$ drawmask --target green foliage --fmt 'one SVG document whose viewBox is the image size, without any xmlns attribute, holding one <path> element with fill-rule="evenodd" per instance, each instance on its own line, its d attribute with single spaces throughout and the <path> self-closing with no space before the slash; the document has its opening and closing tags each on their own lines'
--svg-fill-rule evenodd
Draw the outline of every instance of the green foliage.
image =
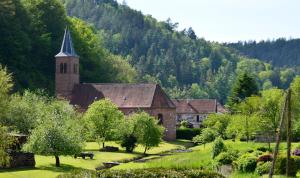
<svg viewBox="0 0 300 178">
<path fill-rule="evenodd" d="M 60 175 L 59 178 L 84 177 L 83 176 L 87 176 L 94 178 L 100 177 L 103 178 L 117 177 L 132 178 L 163 178 L 167 177 L 178 178 L 184 177 L 189 178 L 223 178 L 223 176 L 217 173 L 202 170 L 198 169 L 190 169 L 186 170 L 182 169 L 137 169 L 135 170 L 103 170 L 95 172 L 93 171 L 77 171 L 70 174 L 68 174 Z"/>
<path fill-rule="evenodd" d="M 179 139 L 183 139 L 192 140 L 193 138 L 194 137 L 200 134 L 201 133 L 201 129 L 199 128 L 180 128 L 176 130 L 176 138 Z"/>
<path fill-rule="evenodd" d="M 47 109 L 44 113 L 44 117 L 37 127 L 33 129 L 27 142 L 23 147 L 24 151 L 32 152 L 36 154 L 44 155 L 48 155 L 55 156 L 56 160 L 56 166 L 60 167 L 59 156 L 64 155 L 72 155 L 78 153 L 82 150 L 83 145 L 82 128 L 78 123 L 76 113 L 73 107 L 64 101 L 58 101 L 54 100 L 48 105 Z"/>
<path fill-rule="evenodd" d="M 13 146 L 16 141 L 13 137 L 8 134 L 8 132 L 7 128 L 0 125 L 0 168 L 4 168 L 9 166 L 10 162 L 10 158 L 8 154 L 7 155 L 7 150 Z"/>
<path fill-rule="evenodd" d="M 275 172 L 276 174 L 280 174 L 282 175 L 286 174 L 286 166 L 287 160 L 286 155 L 278 155 L 277 160 L 276 158 L 275 168 Z M 297 173 L 297 169 L 298 171 L 300 168 L 300 167 L 296 167 L 295 161 L 294 157 L 291 157 L 290 162 L 291 160 L 290 174 L 289 176 L 295 177 Z"/>
<path fill-rule="evenodd" d="M 103 146 L 104 148 L 105 141 L 113 140 L 117 138 L 119 133 L 119 123 L 123 122 L 124 116 L 122 112 L 118 110 L 117 106 L 108 99 L 104 99 L 96 101 L 90 105 L 88 109 L 84 115 L 84 120 L 86 121 L 92 135 L 94 135 L 94 138 L 98 137 L 100 139 L 101 137 Z"/>
<path fill-rule="evenodd" d="M 11 90 L 13 85 L 12 81 L 12 77 L 11 74 L 8 73 L 6 68 L 3 68 L 0 64 L 0 118 L 1 118 L 5 117 L 8 107 L 8 103 L 9 93 Z"/>
<path fill-rule="evenodd" d="M 217 136 L 217 132 L 214 130 L 210 128 L 204 128 L 201 133 L 201 134 L 194 137 L 193 138 L 193 142 L 199 144 L 203 144 L 205 148 L 205 144 L 214 141 Z"/>
<path fill-rule="evenodd" d="M 257 165 L 255 172 L 259 174 L 260 175 L 266 174 L 269 173 L 272 163 L 273 162 L 267 161 L 269 162 L 259 162 Z"/>
<path fill-rule="evenodd" d="M 240 156 L 235 162 L 237 170 L 243 172 L 253 172 L 256 168 L 256 161 L 257 157 L 252 154 L 247 153 L 245 154 Z"/>
<path fill-rule="evenodd" d="M 228 114 L 211 114 L 204 120 L 203 125 L 216 131 L 217 131 L 220 136 L 225 139 L 226 137 L 226 129 L 230 121 L 231 116 Z"/>
<path fill-rule="evenodd" d="M 241 102 L 247 97 L 258 94 L 258 87 L 254 77 L 253 77 L 246 73 L 243 73 L 239 75 L 234 84 L 230 95 L 228 99 L 228 105 L 234 112 L 235 108 L 234 109 L 236 103 L 237 104 Z"/>
<path fill-rule="evenodd" d="M 161 141 L 161 140 L 163 133 L 163 127 L 158 125 L 156 122 L 155 118 L 144 112 L 142 112 L 140 113 L 132 114 L 129 119 L 131 119 L 135 121 L 136 123 L 135 127 L 134 131 L 135 130 L 134 134 L 136 135 L 137 141 L 137 142 L 145 147 L 144 154 L 146 154 L 146 151 L 154 147 L 158 146 Z"/>
<path fill-rule="evenodd" d="M 36 92 L 31 92 L 26 90 L 22 95 L 16 94 L 15 94 L 11 96 L 8 104 L 8 108 L 6 113 L 6 117 L 2 120 L 3 124 L 10 127 L 12 129 L 24 134 L 29 134 L 31 130 L 35 128 L 41 121 L 44 116 L 49 103 L 50 103 L 51 99 L 47 97 L 47 96 L 44 92 L 40 91 Z"/>
<path fill-rule="evenodd" d="M 7 66 L 8 70 L 14 74 L 15 90 L 22 91 L 25 89 L 32 89 L 45 88 L 48 93 L 54 93 L 54 55 L 58 53 L 61 45 L 64 29 L 67 25 L 71 28 L 73 38 L 76 51 L 80 57 L 80 71 L 82 79 L 86 82 L 131 82 L 135 81 L 136 72 L 126 60 L 119 56 L 109 53 L 101 43 L 100 34 L 94 30 L 88 25 L 77 19 L 67 17 L 65 9 L 59 0 L 24 0 L 20 1 L 12 0 L 2 0 L 0 4 L 0 21 L 1 25 L 0 30 L 1 37 L 0 46 L 0 64 Z"/>
<path fill-rule="evenodd" d="M 239 154 L 240 153 L 236 150 L 228 149 L 229 150 L 225 152 L 221 152 L 215 159 L 220 165 L 232 164 L 234 160 L 235 161 L 238 158 Z"/>
<path fill-rule="evenodd" d="M 126 148 L 126 152 L 130 152 L 129 153 L 133 152 L 134 148 L 138 145 L 136 145 L 137 141 L 136 135 L 135 137 L 132 133 L 132 135 L 124 135 L 122 138 L 121 142 L 121 146 Z"/>
<path fill-rule="evenodd" d="M 227 150 L 222 138 L 220 137 L 219 137 L 213 142 L 212 149 L 212 157 L 213 159 L 217 156 L 222 152 L 226 151 Z"/>
</svg>

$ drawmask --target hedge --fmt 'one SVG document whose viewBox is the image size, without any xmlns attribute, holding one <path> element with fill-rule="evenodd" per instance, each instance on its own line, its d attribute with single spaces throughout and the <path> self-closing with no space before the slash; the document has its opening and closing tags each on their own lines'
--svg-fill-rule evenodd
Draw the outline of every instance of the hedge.
<svg viewBox="0 0 300 178">
<path fill-rule="evenodd" d="M 177 128 L 176 134 L 176 138 L 179 139 L 183 139 L 192 140 L 195 136 L 200 134 L 201 133 L 201 129 L 199 128 L 179 128 L 178 130 Z"/>
<path fill-rule="evenodd" d="M 59 176 L 59 178 L 87 177 L 94 178 L 121 178 L 119 177 L 126 178 L 183 178 L 181 177 L 190 178 L 223 178 L 225 177 L 217 173 L 202 170 L 198 169 L 190 169 L 186 170 L 182 169 L 143 169 L 121 170 L 114 170 L 106 169 L 108 170 L 94 171 L 77 171 L 70 174 L 64 174 Z"/>
</svg>

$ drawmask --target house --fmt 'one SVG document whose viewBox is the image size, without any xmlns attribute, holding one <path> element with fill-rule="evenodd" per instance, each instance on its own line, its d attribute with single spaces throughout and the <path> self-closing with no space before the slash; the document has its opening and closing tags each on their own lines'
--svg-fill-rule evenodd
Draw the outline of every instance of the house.
<svg viewBox="0 0 300 178">
<path fill-rule="evenodd" d="M 169 140 L 176 140 L 176 108 L 173 102 L 169 98 L 158 84 L 141 84 L 101 83 L 80 83 L 79 78 L 80 78 L 79 71 L 79 57 L 74 50 L 70 33 L 66 28 L 60 52 L 55 56 L 56 60 L 55 87 L 56 97 L 68 99 L 72 105 L 77 105 L 80 111 L 82 112 L 86 111 L 89 105 L 95 101 L 105 98 L 110 99 L 126 116 L 138 111 L 144 111 L 155 117 L 165 128 L 165 132 L 164 139 Z"/>
<path fill-rule="evenodd" d="M 193 128 L 199 128 L 201 125 L 204 119 L 206 119 L 209 114 L 216 113 L 225 113 L 226 111 L 223 106 L 219 103 L 218 103 L 216 99 L 174 99 L 173 102 L 176 106 L 176 121 L 177 125 L 180 125 L 180 122 L 185 120 L 189 122 Z"/>
</svg>

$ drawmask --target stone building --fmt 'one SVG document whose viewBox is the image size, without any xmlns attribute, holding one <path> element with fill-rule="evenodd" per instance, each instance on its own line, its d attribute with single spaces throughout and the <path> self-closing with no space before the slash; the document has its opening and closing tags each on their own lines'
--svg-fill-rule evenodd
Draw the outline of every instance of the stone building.
<svg viewBox="0 0 300 178">
<path fill-rule="evenodd" d="M 174 99 L 173 102 L 176 106 L 176 122 L 177 126 L 179 126 L 181 121 L 188 121 L 189 124 L 194 128 L 199 128 L 201 125 L 204 119 L 206 119 L 209 114 L 216 113 L 225 113 L 226 111 L 223 106 L 219 103 L 218 103 L 216 99 Z"/>
<path fill-rule="evenodd" d="M 175 119 L 176 111 L 176 107 L 158 84 L 110 84 L 100 83 L 102 84 L 94 83 L 80 83 L 79 78 L 79 57 L 74 50 L 70 33 L 66 28 L 60 52 L 56 56 L 55 91 L 57 97 L 68 99 L 72 105 L 76 105 L 80 108 L 79 110 L 83 112 L 87 109 L 90 104 L 97 100 L 107 98 L 117 105 L 120 110 L 126 115 L 128 115 L 141 110 L 146 112 L 155 117 L 165 128 L 165 134 L 164 138 L 167 140 L 176 140 L 176 123 Z"/>
</svg>

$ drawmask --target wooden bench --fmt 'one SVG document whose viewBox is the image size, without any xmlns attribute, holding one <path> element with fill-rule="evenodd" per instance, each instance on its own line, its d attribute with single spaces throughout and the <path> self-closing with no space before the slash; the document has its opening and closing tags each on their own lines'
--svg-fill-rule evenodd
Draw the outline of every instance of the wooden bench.
<svg viewBox="0 0 300 178">
<path fill-rule="evenodd" d="M 78 154 L 75 154 L 74 156 L 75 160 L 77 157 L 80 157 L 84 159 L 87 157 L 90 157 L 88 158 L 93 159 L 94 155 L 92 152 L 82 152 Z"/>
</svg>

